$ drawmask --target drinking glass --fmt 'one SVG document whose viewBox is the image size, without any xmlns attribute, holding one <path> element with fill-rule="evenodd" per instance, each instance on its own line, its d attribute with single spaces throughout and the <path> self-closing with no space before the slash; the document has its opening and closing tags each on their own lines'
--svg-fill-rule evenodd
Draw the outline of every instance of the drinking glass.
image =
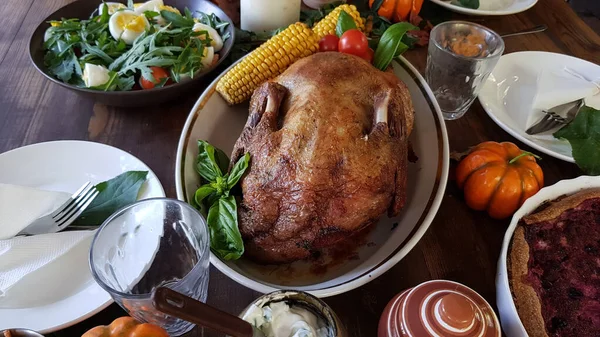
<svg viewBox="0 0 600 337">
<path fill-rule="evenodd" d="M 450 21 L 435 26 L 430 35 L 426 73 L 426 80 L 433 92 L 438 102 L 446 120 L 454 120 L 463 116 L 475 100 L 483 84 L 496 65 L 504 50 L 504 41 L 497 33 L 481 25 L 462 21 Z"/>
<path fill-rule="evenodd" d="M 182 335 L 193 328 L 193 324 L 161 313 L 153 307 L 151 297 L 153 290 L 160 286 L 164 286 L 204 302 L 206 301 L 209 276 L 209 236 L 206 222 L 199 212 L 186 203 L 176 200 L 163 198 L 141 200 L 118 211 L 106 220 L 94 236 L 90 252 L 90 267 L 94 278 L 99 285 L 111 295 L 114 300 L 134 318 L 161 326 L 172 336 Z"/>
</svg>

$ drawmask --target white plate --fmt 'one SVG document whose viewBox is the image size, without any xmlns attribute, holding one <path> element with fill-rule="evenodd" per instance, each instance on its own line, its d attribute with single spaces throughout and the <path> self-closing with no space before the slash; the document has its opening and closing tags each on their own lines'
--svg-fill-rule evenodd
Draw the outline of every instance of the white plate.
<svg viewBox="0 0 600 337">
<path fill-rule="evenodd" d="M 586 189 L 595 188 L 600 188 L 600 177 L 585 176 L 581 176 L 577 178 L 569 180 L 562 180 L 551 186 L 543 188 L 533 196 L 526 200 L 518 211 L 514 215 L 504 237 L 502 248 L 499 260 L 496 280 L 497 302 L 502 327 L 507 336 L 512 337 L 527 337 L 528 335 L 518 315 L 513 299 L 511 290 L 509 285 L 507 269 L 507 255 L 509 246 L 516 228 L 520 219 L 533 211 L 546 201 L 551 201 L 565 195 L 570 195 Z"/>
<path fill-rule="evenodd" d="M 155 174 L 141 161 L 125 151 L 103 144 L 81 141 L 55 141 L 26 146 L 0 154 L 0 183 L 8 183 L 44 189 L 74 192 L 86 181 L 96 183 L 110 179 L 124 172 L 132 170 L 141 170 L 148 171 L 148 179 L 140 194 L 140 198 L 165 197 L 163 188 Z M 42 333 L 48 333 L 62 329 L 77 323 L 97 313 L 112 303 L 111 296 L 99 287 L 93 279 L 88 264 L 89 248 L 82 252 L 74 250 L 77 255 L 71 259 L 72 263 L 58 266 L 64 274 L 65 282 L 70 282 L 68 289 L 73 289 L 54 303 L 41 306 L 18 308 L 0 308 L 0 330 L 8 328 L 26 328 L 36 330 Z M 37 291 L 49 292 L 57 290 L 46 288 L 42 279 L 29 295 L 34 296 Z"/>
<path fill-rule="evenodd" d="M 592 77 L 600 77 L 600 67 L 592 63 L 566 55 L 546 52 L 517 52 L 501 56 L 497 65 L 483 86 L 479 94 L 479 99 L 485 111 L 499 126 L 514 137 L 537 150 L 559 159 L 570 162 L 574 162 L 571 146 L 567 141 L 549 138 L 542 139 L 526 134 L 524 129 L 506 112 L 515 107 L 530 104 L 532 98 L 535 93 L 535 85 L 538 73 L 543 69 L 557 69 L 566 66 L 579 73 L 588 75 Z"/>
<path fill-rule="evenodd" d="M 266 293 L 279 289 L 294 289 L 308 292 L 320 297 L 331 296 L 351 290 L 369 282 L 392 267 L 414 247 L 430 225 L 442 200 L 448 176 L 449 158 L 448 140 L 444 121 L 438 105 L 425 81 L 415 68 L 402 58 L 400 63 L 394 62 L 394 73 L 406 83 L 410 91 L 415 109 L 415 127 L 410 140 L 419 161 L 409 164 L 408 176 L 407 204 L 399 217 L 391 219 L 384 217 L 366 239 L 373 244 L 364 245 L 358 251 L 358 258 L 327 269 L 324 273 L 316 275 L 309 271 L 312 265 L 308 262 L 296 262 L 290 265 L 278 266 L 261 266 L 243 258 L 235 262 L 223 261 L 211 253 L 211 262 L 222 272 L 239 283 L 259 292 Z M 200 183 L 195 167 L 198 139 L 206 140 L 229 154 L 248 117 L 248 104 L 229 107 L 219 94 L 214 93 L 218 77 L 200 97 L 186 121 L 178 147 L 176 167 L 176 188 L 178 198 L 185 201 L 191 200 Z"/>
<path fill-rule="evenodd" d="M 450 1 L 438 0 L 431 0 L 431 1 L 452 11 L 464 14 L 478 16 L 490 16 L 509 15 L 519 13 L 527 10 L 535 5 L 538 0 L 480 0 L 480 9 L 472 9 L 452 4 Z"/>
</svg>

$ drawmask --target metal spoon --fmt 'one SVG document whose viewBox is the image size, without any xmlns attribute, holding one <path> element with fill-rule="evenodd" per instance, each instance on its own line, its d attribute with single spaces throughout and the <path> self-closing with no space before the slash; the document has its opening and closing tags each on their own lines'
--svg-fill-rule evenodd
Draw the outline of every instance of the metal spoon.
<svg viewBox="0 0 600 337">
<path fill-rule="evenodd" d="M 547 25 L 540 25 L 538 26 L 511 33 L 503 34 L 501 36 L 502 38 L 514 36 L 530 34 L 543 32 L 544 31 L 548 29 Z"/>
<path fill-rule="evenodd" d="M 152 302 L 154 307 L 160 311 L 167 314 L 230 336 L 235 337 L 266 337 L 263 333 L 249 323 L 235 316 L 219 310 L 197 300 L 165 287 L 159 287 L 152 293 Z"/>
</svg>

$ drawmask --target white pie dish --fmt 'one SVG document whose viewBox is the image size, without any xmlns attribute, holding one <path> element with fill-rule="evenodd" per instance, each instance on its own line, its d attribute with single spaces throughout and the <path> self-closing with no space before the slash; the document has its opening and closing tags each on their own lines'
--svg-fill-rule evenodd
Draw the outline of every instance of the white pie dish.
<svg viewBox="0 0 600 337">
<path fill-rule="evenodd" d="M 496 280 L 497 304 L 501 323 L 503 330 L 508 337 L 526 337 L 528 335 L 522 323 L 513 300 L 512 292 L 509 284 L 507 268 L 507 256 L 512 237 L 520 219 L 532 212 L 545 202 L 554 200 L 562 196 L 574 194 L 583 190 L 593 188 L 600 188 L 600 177 L 586 176 L 581 176 L 577 178 L 569 180 L 562 180 L 553 185 L 543 188 L 536 194 L 528 199 L 514 215 L 504 237 L 502 248 L 499 260 Z"/>
</svg>

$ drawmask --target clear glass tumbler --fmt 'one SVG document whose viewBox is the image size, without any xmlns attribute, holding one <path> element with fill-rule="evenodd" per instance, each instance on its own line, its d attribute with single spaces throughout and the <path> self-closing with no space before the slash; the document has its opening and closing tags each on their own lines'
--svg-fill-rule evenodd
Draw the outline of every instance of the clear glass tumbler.
<svg viewBox="0 0 600 337">
<path fill-rule="evenodd" d="M 462 21 L 450 21 L 435 26 L 430 35 L 426 73 L 426 80 L 434 93 L 446 120 L 454 120 L 463 116 L 472 104 L 477 96 L 481 87 L 497 63 L 504 50 L 504 41 L 497 33 L 481 25 Z"/>
<path fill-rule="evenodd" d="M 209 236 L 206 223 L 201 214 L 188 204 L 177 200 L 162 198 L 141 200 L 118 211 L 106 220 L 94 236 L 90 252 L 90 266 L 93 276 L 97 283 L 111 295 L 114 300 L 134 318 L 162 326 L 172 336 L 182 335 L 195 327 L 191 323 L 163 314 L 153 307 L 151 297 L 153 291 L 156 287 L 165 286 L 204 302 L 206 301 L 209 276 Z"/>
</svg>

